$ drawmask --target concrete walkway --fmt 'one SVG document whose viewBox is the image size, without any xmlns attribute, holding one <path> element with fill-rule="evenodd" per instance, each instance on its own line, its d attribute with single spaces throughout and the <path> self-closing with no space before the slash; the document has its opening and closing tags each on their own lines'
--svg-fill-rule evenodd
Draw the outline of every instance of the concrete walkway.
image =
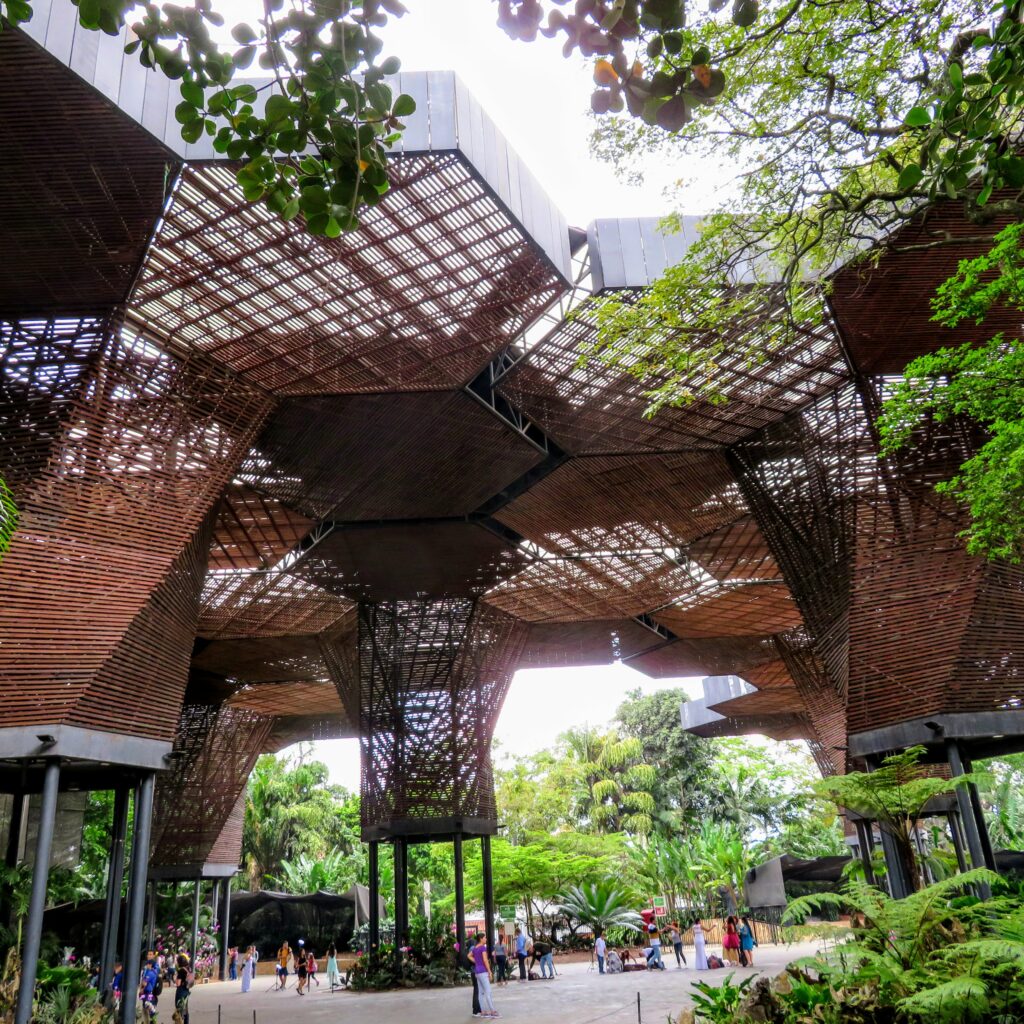
<svg viewBox="0 0 1024 1024">
<path fill-rule="evenodd" d="M 220 1024 L 320 1024 L 324 1022 L 365 1022 L 369 1024 L 454 1024 L 471 1021 L 471 988 L 397 990 L 379 993 L 328 992 L 325 979 L 309 996 L 298 997 L 293 981 L 285 992 L 267 991 L 274 978 L 260 977 L 249 993 L 242 995 L 239 982 L 206 984 L 195 988 L 190 1001 L 191 1024 L 216 1024 L 220 1009 Z M 516 983 L 495 990 L 495 1005 L 503 1018 L 537 1024 L 636 1024 L 638 992 L 640 996 L 640 1024 L 665 1024 L 670 1014 L 674 1021 L 680 1010 L 693 1004 L 689 997 L 691 982 L 698 979 L 720 984 L 730 969 L 700 972 L 672 967 L 663 972 L 641 972 L 600 976 L 583 962 L 559 965 L 559 975 L 553 981 Z M 791 960 L 814 953 L 814 944 L 758 947 L 756 969 L 735 968 L 738 977 L 764 972 L 775 975 Z M 170 1024 L 173 997 L 169 989 L 160 1000 L 159 1024 Z"/>
</svg>

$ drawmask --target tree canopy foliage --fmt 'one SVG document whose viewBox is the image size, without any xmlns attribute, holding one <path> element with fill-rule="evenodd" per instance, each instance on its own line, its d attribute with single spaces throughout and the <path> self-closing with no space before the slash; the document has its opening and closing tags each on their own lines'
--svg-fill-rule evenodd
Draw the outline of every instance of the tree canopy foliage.
<svg viewBox="0 0 1024 1024">
<path fill-rule="evenodd" d="M 386 147 L 400 137 L 402 118 L 414 113 L 415 101 L 408 95 L 395 96 L 383 78 L 400 70 L 397 57 L 382 59 L 379 29 L 406 9 L 396 0 L 263 0 L 263 16 L 254 27 L 242 22 L 231 28 L 232 46 L 222 47 L 215 33 L 225 22 L 209 0 L 188 5 L 147 3 L 140 6 L 132 0 L 75 0 L 80 27 L 116 36 L 128 25 L 126 53 L 136 54 L 142 65 L 178 82 L 181 100 L 174 112 L 184 142 L 191 143 L 210 136 L 215 150 L 240 163 L 236 176 L 247 201 L 262 203 L 287 220 L 302 214 L 309 232 L 333 237 L 358 226 L 360 210 L 376 204 L 387 190 Z M 0 0 L 0 15 L 14 26 L 31 20 L 32 0 Z M 260 86 L 235 82 L 235 75 L 255 62 L 269 74 Z"/>
</svg>

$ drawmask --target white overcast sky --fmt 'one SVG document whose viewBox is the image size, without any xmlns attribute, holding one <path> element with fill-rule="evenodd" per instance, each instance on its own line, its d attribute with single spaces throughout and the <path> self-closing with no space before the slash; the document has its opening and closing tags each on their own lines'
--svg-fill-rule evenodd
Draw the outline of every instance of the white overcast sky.
<svg viewBox="0 0 1024 1024">
<path fill-rule="evenodd" d="M 714 188 L 721 183 L 721 168 L 681 167 L 658 162 L 642 167 L 646 181 L 640 188 L 620 181 L 610 167 L 590 154 L 589 139 L 595 123 L 589 113 L 590 73 L 581 57 L 563 58 L 560 42 L 540 38 L 531 45 L 512 41 L 496 26 L 496 7 L 492 0 L 404 0 L 410 12 L 384 29 L 385 54 L 401 57 L 403 70 L 455 70 L 573 225 L 584 227 L 596 217 L 665 215 L 673 208 L 665 191 L 682 182 L 674 202 L 687 212 L 705 212 L 714 202 Z M 551 745 L 559 734 L 574 725 L 607 725 L 627 692 L 638 687 L 646 692 L 682 686 L 694 697 L 701 691 L 697 680 L 653 680 L 621 664 L 587 669 L 529 670 L 516 674 L 495 732 L 503 757 L 517 758 Z M 358 744 L 354 739 L 315 743 L 314 756 L 328 763 L 333 781 L 355 790 L 359 784 Z M 215 0 L 215 8 L 224 14 L 230 25 L 241 20 L 256 21 L 261 7 L 250 0 Z"/>
<path fill-rule="evenodd" d="M 552 745 L 559 734 L 572 727 L 580 725 L 603 726 L 609 722 L 628 691 L 638 688 L 645 692 L 682 687 L 693 698 L 701 693 L 699 679 L 654 680 L 621 664 L 584 669 L 532 669 L 518 672 L 513 680 L 496 728 L 495 737 L 499 744 L 499 761 L 519 758 Z M 328 764 L 332 781 L 354 791 L 359 789 L 359 757 L 358 740 L 324 740 L 312 744 L 314 757 Z"/>
</svg>

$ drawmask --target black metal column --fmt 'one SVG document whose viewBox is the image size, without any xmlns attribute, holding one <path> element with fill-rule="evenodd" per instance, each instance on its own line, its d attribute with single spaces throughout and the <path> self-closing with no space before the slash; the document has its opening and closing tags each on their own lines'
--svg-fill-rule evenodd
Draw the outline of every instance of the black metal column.
<svg viewBox="0 0 1024 1024">
<path fill-rule="evenodd" d="M 887 871 L 886 877 L 891 896 L 896 899 L 904 898 L 912 892 L 914 888 L 912 881 L 907 875 L 907 870 L 899 851 L 896 841 L 884 824 L 879 822 L 879 833 Z M 869 756 L 864 759 L 869 772 L 877 770 L 881 763 L 879 757 Z"/>
<path fill-rule="evenodd" d="M 191 925 L 191 940 L 190 955 L 194 966 L 197 955 L 199 926 L 199 916 L 202 892 L 202 878 L 196 877 L 193 898 L 192 918 Z"/>
<path fill-rule="evenodd" d="M 996 863 L 982 804 L 976 783 L 968 783 L 967 789 L 977 825 L 985 866 L 996 872 Z M 970 756 L 964 751 L 960 750 L 963 767 L 969 773 L 973 771 L 973 766 Z"/>
<path fill-rule="evenodd" d="M 964 839 L 959 819 L 959 812 L 955 810 L 950 810 L 947 815 L 948 824 L 957 860 L 959 872 L 963 873 L 968 870 L 968 864 Z"/>
<path fill-rule="evenodd" d="M 489 956 L 493 958 L 495 910 L 490 836 L 482 835 L 481 841 L 482 876 L 486 942 Z"/>
<path fill-rule="evenodd" d="M 369 877 L 369 921 L 368 954 L 374 959 L 379 949 L 380 939 L 380 923 L 379 900 L 380 881 L 379 876 L 379 842 L 375 840 L 369 843 L 368 859 Z"/>
<path fill-rule="evenodd" d="M 955 795 L 973 867 L 985 867 L 985 858 L 969 793 L 964 785 L 955 787 Z M 946 752 L 952 775 L 955 779 L 965 774 L 965 768 L 962 761 L 959 745 L 955 740 L 946 740 Z"/>
<path fill-rule="evenodd" d="M 16 792 L 10 796 L 12 800 L 11 817 L 5 852 L 5 866 L 12 871 L 18 865 L 23 829 L 27 816 L 27 796 Z M 13 909 L 12 905 L 13 887 L 5 885 L 0 893 L 0 921 L 13 924 Z"/>
<path fill-rule="evenodd" d="M 866 882 L 871 885 L 876 884 L 872 866 L 873 841 L 872 832 L 872 824 L 864 819 L 858 818 L 854 823 L 858 838 L 858 843 L 860 847 L 860 855 L 864 869 Z"/>
<path fill-rule="evenodd" d="M 219 933 L 221 945 L 220 954 L 219 979 L 223 981 L 227 979 L 228 973 L 230 926 L 230 887 L 231 881 L 230 877 L 223 879 L 220 883 L 223 889 L 223 895 L 220 902 L 221 910 L 221 927 Z"/>
<path fill-rule="evenodd" d="M 136 993 L 140 978 L 142 929 L 149 856 L 155 781 L 155 773 L 150 772 L 144 775 L 136 791 L 136 803 L 132 846 L 124 959 L 122 1018 L 123 1024 L 136 1024 Z"/>
<path fill-rule="evenodd" d="M 219 905 L 220 887 L 218 878 L 211 881 L 211 896 L 210 900 L 211 912 L 211 928 L 215 927 L 219 922 Z"/>
<path fill-rule="evenodd" d="M 401 947 L 403 943 L 402 923 L 406 918 L 406 904 L 408 897 L 407 881 L 404 876 L 405 859 L 403 855 L 404 840 L 396 838 L 393 843 L 394 904 L 394 962 L 396 972 L 400 971 L 402 958 Z"/>
<path fill-rule="evenodd" d="M 401 844 L 402 888 L 402 915 L 400 920 L 397 924 L 402 945 L 407 945 L 409 938 L 410 907 L 409 890 L 409 874 L 408 853 L 409 845 L 407 839 L 402 839 Z"/>
<path fill-rule="evenodd" d="M 17 1004 L 14 1020 L 15 1024 L 28 1024 L 31 1019 L 45 906 L 60 776 L 60 766 L 58 761 L 52 760 L 46 763 L 33 870 L 31 891 L 22 947 L 21 973 Z"/>
<path fill-rule="evenodd" d="M 119 935 L 121 912 L 121 894 L 124 871 L 124 857 L 127 832 L 129 807 L 129 789 L 121 785 L 115 791 L 107 884 L 103 935 L 101 949 L 101 971 L 99 989 L 101 994 L 108 988 L 112 977 Z"/>
<path fill-rule="evenodd" d="M 11 794 L 12 799 L 11 816 L 5 854 L 5 865 L 12 869 L 17 867 L 22 828 L 26 810 L 26 796 L 20 793 Z"/>
<path fill-rule="evenodd" d="M 147 887 L 147 902 L 146 906 L 144 946 L 148 950 L 152 950 L 154 944 L 156 913 L 157 891 L 157 884 L 156 880 L 149 880 Z"/>
<path fill-rule="evenodd" d="M 454 838 L 454 870 L 456 941 L 458 945 L 459 955 L 458 959 L 460 964 L 468 954 L 466 946 L 465 911 L 464 876 L 463 847 L 463 838 L 461 834 L 456 834 Z"/>
</svg>

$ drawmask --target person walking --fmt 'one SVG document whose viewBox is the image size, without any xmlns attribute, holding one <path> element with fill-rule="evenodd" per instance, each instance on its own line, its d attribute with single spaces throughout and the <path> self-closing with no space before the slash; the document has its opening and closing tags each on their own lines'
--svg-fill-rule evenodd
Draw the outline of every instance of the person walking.
<svg viewBox="0 0 1024 1024">
<path fill-rule="evenodd" d="M 317 977 L 318 967 L 318 963 L 315 957 L 314 951 L 310 949 L 307 955 L 307 965 L 308 987 L 315 983 L 319 988 L 319 981 Z"/>
<path fill-rule="evenodd" d="M 282 944 L 278 952 L 277 966 L 278 988 L 282 990 L 286 988 L 289 971 L 289 963 L 291 960 L 291 953 L 289 944 L 286 940 Z"/>
<path fill-rule="evenodd" d="M 243 963 L 241 975 L 241 991 L 246 994 L 250 989 L 255 967 L 255 963 L 253 957 L 253 947 L 249 946 L 246 951 Z"/>
<path fill-rule="evenodd" d="M 337 951 L 333 942 L 327 949 L 327 971 L 329 986 L 332 990 L 340 985 L 340 974 L 337 961 Z"/>
<path fill-rule="evenodd" d="M 476 937 L 471 953 L 474 963 L 473 969 L 477 985 L 481 1014 L 483 1018 L 496 1019 L 500 1016 L 494 1006 L 491 988 L 491 967 L 486 946 L 486 936 L 481 932 Z"/>
<path fill-rule="evenodd" d="M 605 961 L 607 946 L 606 941 L 602 933 L 598 932 L 594 948 L 597 961 L 599 974 L 605 974 Z"/>
<path fill-rule="evenodd" d="M 296 958 L 295 964 L 295 968 L 297 979 L 297 991 L 300 996 L 305 994 L 308 976 L 308 960 L 305 951 L 300 949 Z"/>
<path fill-rule="evenodd" d="M 181 1024 L 189 1024 L 189 998 L 194 978 L 191 972 L 188 959 L 179 956 L 175 973 L 175 987 L 174 1000 L 175 1012 L 181 1019 Z"/>
<path fill-rule="evenodd" d="M 739 955 L 740 941 L 737 926 L 736 918 L 731 915 L 726 919 L 723 941 L 723 954 L 725 959 L 731 964 L 739 965 Z"/>
<path fill-rule="evenodd" d="M 695 966 L 696 970 L 708 970 L 705 939 L 701 924 L 698 920 L 693 926 Z"/>
<path fill-rule="evenodd" d="M 515 931 L 516 951 L 519 967 L 519 982 L 527 982 L 528 976 L 526 961 L 526 952 L 527 948 L 526 939 L 521 927 L 517 926 Z"/>
<path fill-rule="evenodd" d="M 682 969 L 682 966 L 687 964 L 683 949 L 682 934 L 680 930 L 678 922 L 672 922 L 669 929 L 668 937 L 672 944 L 677 964 L 677 969 Z"/>
<path fill-rule="evenodd" d="M 648 968 L 665 970 L 665 965 L 662 958 L 660 933 L 656 925 L 652 923 L 648 928 L 649 939 L 651 947 L 651 955 L 648 961 Z"/>
<path fill-rule="evenodd" d="M 502 987 L 507 986 L 508 980 L 508 952 L 506 944 L 505 932 L 499 932 L 494 949 L 496 984 Z"/>
<path fill-rule="evenodd" d="M 753 950 L 758 945 L 753 928 L 748 917 L 744 915 L 739 929 L 740 949 L 745 956 L 746 966 L 753 967 L 754 963 Z"/>
</svg>

